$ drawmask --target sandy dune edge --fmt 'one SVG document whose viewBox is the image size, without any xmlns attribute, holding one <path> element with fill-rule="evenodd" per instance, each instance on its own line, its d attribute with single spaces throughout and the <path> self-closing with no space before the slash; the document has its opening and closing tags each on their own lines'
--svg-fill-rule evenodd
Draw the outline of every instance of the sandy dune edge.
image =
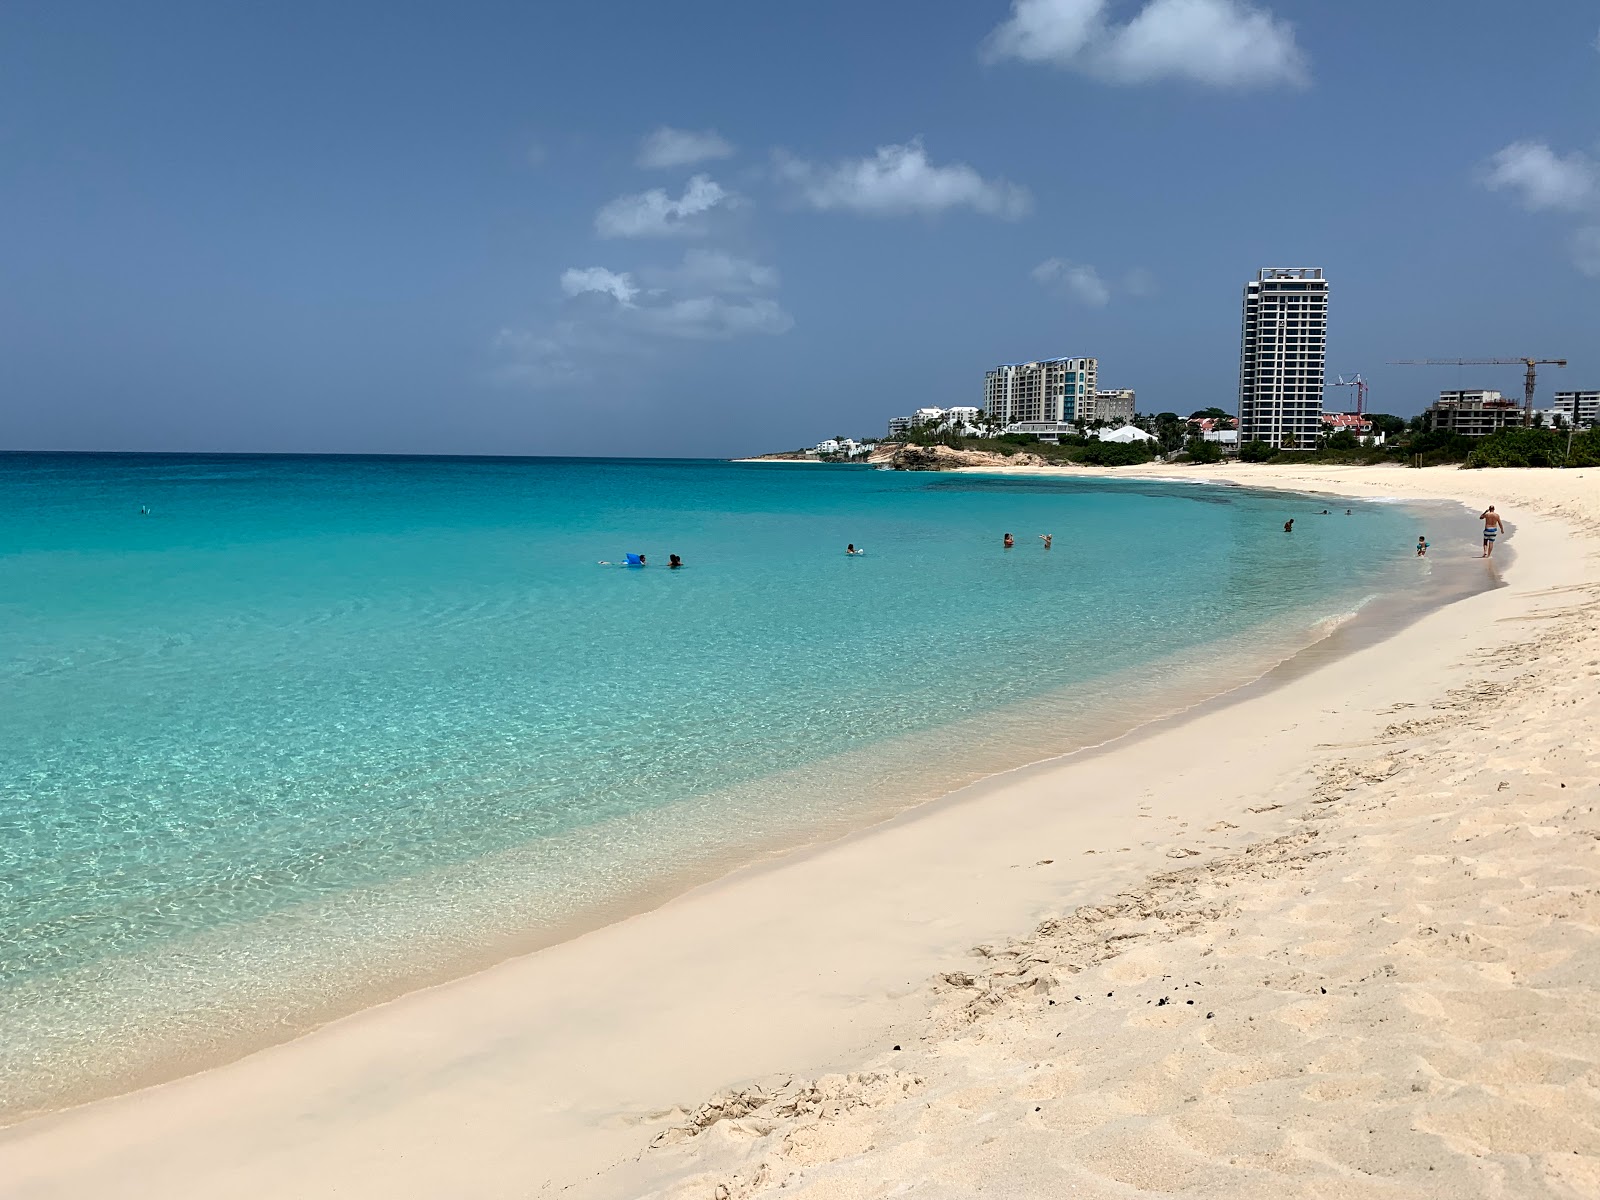
<svg viewBox="0 0 1600 1200">
<path fill-rule="evenodd" d="M 1525 612 L 1504 615 L 1467 660 L 1471 677 L 1441 694 L 1379 709 L 1371 741 L 1325 746 L 1307 794 L 1291 800 L 1287 832 L 1147 878 L 1110 899 L 1043 921 L 1030 935 L 975 947 L 969 965 L 931 982 L 920 1029 L 855 1071 L 809 1079 L 779 1078 L 718 1095 L 661 1136 L 628 1184 L 665 1198 L 964 1196 L 993 1190 L 1008 1196 L 1447 1197 L 1600 1196 L 1600 598 L 1590 558 L 1586 581 L 1529 590 Z M 1500 492 L 1501 504 L 1563 515 L 1588 527 L 1566 552 L 1591 556 L 1600 494 L 1586 479 L 1531 476 Z M 1271 482 L 1365 492 L 1366 482 L 1303 472 Z M 1437 478 L 1378 478 L 1383 490 L 1439 495 Z"/>
</svg>

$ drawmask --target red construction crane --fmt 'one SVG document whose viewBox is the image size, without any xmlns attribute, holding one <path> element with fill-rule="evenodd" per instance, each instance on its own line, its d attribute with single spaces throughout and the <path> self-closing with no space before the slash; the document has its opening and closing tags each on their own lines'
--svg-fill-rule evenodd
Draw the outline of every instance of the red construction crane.
<svg viewBox="0 0 1600 1200">
<path fill-rule="evenodd" d="M 1354 387 L 1356 391 L 1356 407 L 1355 412 L 1357 416 L 1363 416 L 1365 412 L 1368 384 L 1358 372 L 1349 380 L 1345 380 L 1342 375 L 1336 377 L 1335 387 Z"/>
<path fill-rule="evenodd" d="M 1399 360 L 1388 365 L 1525 365 L 1525 378 L 1524 424 L 1532 425 L 1533 400 L 1535 391 L 1537 365 L 1553 365 L 1564 368 L 1567 364 L 1567 359 L 1540 359 L 1522 357 L 1512 358 Z"/>
</svg>

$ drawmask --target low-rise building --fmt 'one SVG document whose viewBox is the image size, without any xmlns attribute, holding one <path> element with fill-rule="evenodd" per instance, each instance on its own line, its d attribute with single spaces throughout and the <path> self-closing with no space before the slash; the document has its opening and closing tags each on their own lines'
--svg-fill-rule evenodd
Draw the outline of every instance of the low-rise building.
<svg viewBox="0 0 1600 1200">
<path fill-rule="evenodd" d="M 1445 431 L 1468 437 L 1484 437 L 1506 427 L 1521 427 L 1525 421 L 1521 404 L 1494 390 L 1456 390 L 1440 392 L 1439 399 L 1423 413 L 1425 429 Z"/>
<path fill-rule="evenodd" d="M 1099 390 L 1095 393 L 1093 415 L 1091 419 L 1119 425 L 1131 423 L 1135 416 L 1135 389 L 1121 389 Z"/>
<path fill-rule="evenodd" d="M 1600 424 L 1600 390 L 1556 391 L 1552 401 L 1552 409 L 1566 417 L 1567 422 L 1582 428 Z"/>
<path fill-rule="evenodd" d="M 1358 436 L 1364 436 L 1371 433 L 1372 423 L 1365 416 L 1353 413 L 1334 413 L 1324 412 L 1321 416 L 1323 427 L 1330 432 L 1337 432 L 1341 430 L 1348 430 Z"/>
<path fill-rule="evenodd" d="M 1364 446 L 1382 446 L 1386 439 L 1386 435 L 1375 431 L 1371 420 L 1363 415 L 1354 413 L 1325 413 L 1321 414 L 1324 433 L 1329 435 L 1344 431 L 1351 432 Z"/>
<path fill-rule="evenodd" d="M 1090 435 L 1103 441 L 1123 443 L 1156 441 L 1155 436 L 1130 424 L 1114 429 L 1095 431 Z"/>
<path fill-rule="evenodd" d="M 909 416 L 890 418 L 888 422 L 888 437 L 893 438 L 902 437 L 914 428 L 949 430 L 963 434 L 975 433 L 981 410 L 970 406 L 956 406 L 950 408 L 924 407 L 918 409 Z"/>
<path fill-rule="evenodd" d="M 1074 423 L 1054 421 L 1020 421 L 1007 424 L 1002 432 L 1007 435 L 1034 435 L 1044 442 L 1057 443 L 1064 436 L 1075 436 L 1080 432 Z"/>
<path fill-rule="evenodd" d="M 813 449 L 815 453 L 826 456 L 833 455 L 853 457 L 865 452 L 868 448 L 852 439 L 848 438 L 836 439 L 829 438 L 817 443 Z"/>
</svg>

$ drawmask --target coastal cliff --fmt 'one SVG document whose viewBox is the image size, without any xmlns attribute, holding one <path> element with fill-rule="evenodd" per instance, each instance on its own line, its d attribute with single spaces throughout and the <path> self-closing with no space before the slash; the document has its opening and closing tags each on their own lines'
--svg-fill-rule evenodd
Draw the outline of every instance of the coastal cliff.
<svg viewBox="0 0 1600 1200">
<path fill-rule="evenodd" d="M 947 470 L 968 467 L 1009 466 L 1046 466 L 1046 460 L 1036 454 L 1024 453 L 1008 455 L 987 451 L 959 450 L 938 444 L 932 445 L 902 445 L 885 458 L 888 465 L 897 470 Z"/>
</svg>

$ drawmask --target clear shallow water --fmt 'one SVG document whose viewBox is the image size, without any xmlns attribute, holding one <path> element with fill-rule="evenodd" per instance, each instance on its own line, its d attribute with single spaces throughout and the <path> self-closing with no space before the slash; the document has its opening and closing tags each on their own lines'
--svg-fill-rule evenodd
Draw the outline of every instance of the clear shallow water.
<svg viewBox="0 0 1600 1200">
<path fill-rule="evenodd" d="M 1419 528 L 1414 511 L 1382 504 L 1323 519 L 1320 501 L 1198 485 L 915 474 L 698 462 L 0 455 L 0 1007 L 13 1019 L 0 1054 L 0 1112 L 79 1097 L 187 1058 L 198 1060 L 259 1042 L 371 996 L 765 847 L 840 830 L 986 773 L 1077 746 L 1190 695 L 1247 677 L 1305 640 L 1306 631 L 1431 568 L 1408 557 Z M 596 566 L 632 550 L 650 555 L 643 572 Z"/>
</svg>

